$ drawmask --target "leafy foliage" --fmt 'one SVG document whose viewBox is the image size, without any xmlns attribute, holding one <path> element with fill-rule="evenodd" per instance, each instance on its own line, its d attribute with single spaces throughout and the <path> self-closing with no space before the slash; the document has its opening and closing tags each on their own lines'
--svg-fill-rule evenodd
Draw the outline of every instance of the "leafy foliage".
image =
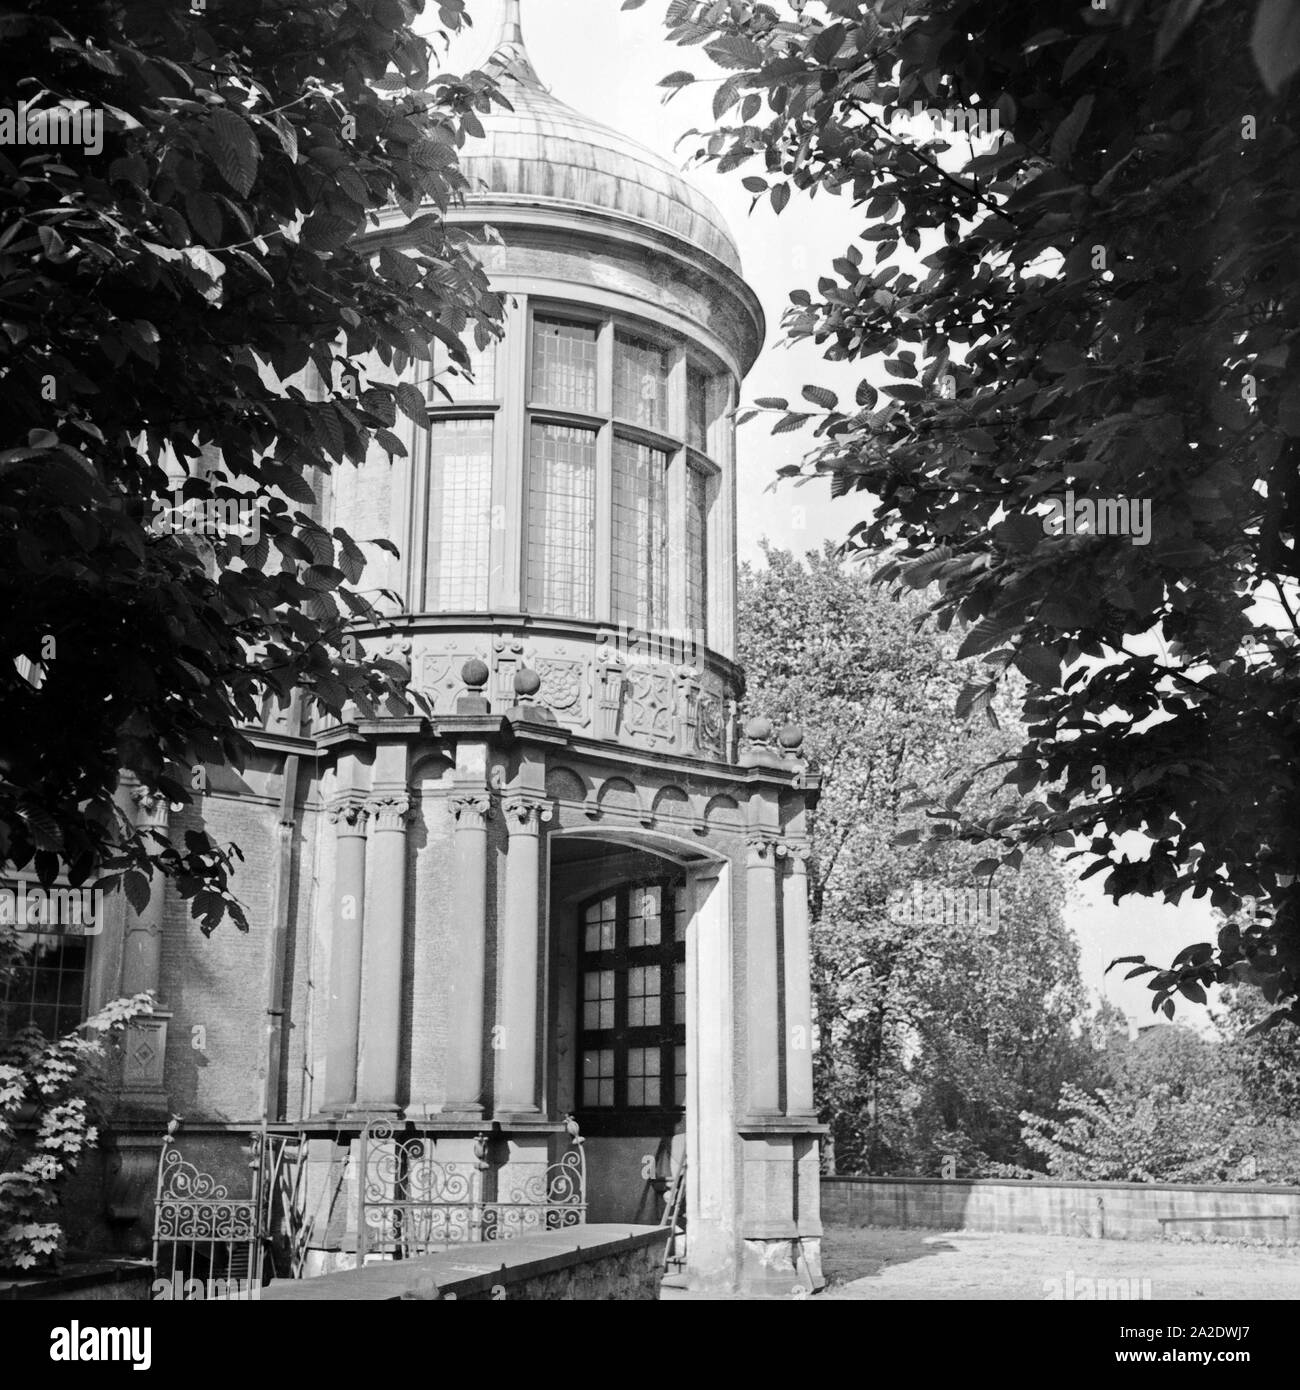
<svg viewBox="0 0 1300 1390">
<path fill-rule="evenodd" d="M 1110 1038 L 1104 1056 L 1105 1078 L 1093 1094 L 1068 1086 L 1061 1099 L 1065 1118 L 1025 1113 L 1025 1141 L 1055 1177 L 1104 1180 L 1295 1183 L 1300 1177 L 1300 1113 L 1295 1106 L 1295 1086 L 1300 1073 L 1290 1028 L 1252 1035 L 1248 1028 L 1267 1010 L 1257 991 L 1237 991 L 1222 1019 L 1219 1036 L 1202 1036 L 1182 1026 L 1153 1026 L 1142 1031 L 1135 1040 Z M 1016 1168 L 1015 1176 L 1034 1176 L 1030 1169 Z"/>
<path fill-rule="evenodd" d="M 842 565 L 829 551 L 805 560 L 768 548 L 765 568 L 740 572 L 740 656 L 749 676 L 748 712 L 804 725 L 806 751 L 823 780 L 813 824 L 809 875 L 816 1006 L 820 1037 L 815 1073 L 819 1108 L 831 1128 L 841 1171 L 937 1172 L 945 1155 L 956 1154 L 964 1171 L 1026 1157 L 1017 1116 L 1024 1107 L 1052 1107 L 1063 1079 L 1088 1077 L 1088 1049 L 1079 1034 L 1082 1006 L 1076 947 L 1061 918 L 1065 887 L 1059 867 L 1042 851 L 1028 853 L 1018 873 L 1003 870 L 991 881 L 1000 903 L 997 921 L 906 920 L 890 908 L 892 895 L 908 896 L 918 882 L 927 889 L 984 887 L 996 865 L 956 840 L 941 849 L 898 841 L 920 833 L 914 797 L 956 780 L 971 798 L 1013 802 L 981 768 L 998 757 L 1007 735 L 954 721 L 950 708 L 962 677 L 950 640 L 933 631 L 919 602 L 893 603 L 863 572 Z"/>
<path fill-rule="evenodd" d="M 56 1218 L 61 1179 L 76 1168 L 85 1151 L 97 1142 L 101 1063 L 107 1054 L 105 1043 L 122 1032 L 133 1018 L 152 1012 L 153 998 L 143 994 L 113 1001 L 73 1034 L 49 1041 L 35 1027 L 22 1030 L 4 1043 L 0 1055 L 0 1268 L 30 1269 L 57 1260 L 63 1249 L 63 1233 Z M 0 939 L 0 965 L 8 966 L 13 959 L 14 942 Z"/>
<path fill-rule="evenodd" d="M 824 345 L 828 360 L 882 362 L 892 381 L 878 392 L 865 381 L 855 408 L 803 393 L 823 409 L 781 414 L 778 431 L 814 421 L 815 451 L 796 471 L 828 475 L 837 494 L 866 489 L 879 503 L 851 544 L 894 554 L 879 576 L 906 588 L 934 588 L 941 621 L 966 623 L 982 667 L 958 705 L 978 717 L 1016 671 L 1027 678 L 1024 743 L 1006 763 L 1006 782 L 1025 797 L 1012 820 L 970 814 L 957 831 L 1003 855 L 1068 836 L 1111 895 L 1205 896 L 1231 916 L 1249 895 L 1263 910 L 1152 974 L 1153 1008 L 1227 980 L 1250 983 L 1292 1021 L 1300 1021 L 1299 843 L 1300 635 L 1295 606 L 1300 522 L 1300 266 L 1289 252 L 1300 217 L 1300 91 L 1294 5 L 1278 0 L 1111 0 L 1102 8 L 1065 0 L 1010 6 L 998 0 L 827 0 L 787 20 L 770 4 L 673 1 L 667 23 L 681 45 L 699 45 L 725 74 L 715 111 L 732 122 L 709 134 L 699 152 L 780 212 L 795 191 L 851 199 L 864 230 L 814 287 L 792 292 L 786 333 Z M 1048 498 L 1150 504 L 1150 541 L 1047 527 Z M 983 109 L 1005 138 L 905 137 L 888 118 L 914 106 L 959 114 Z M 1144 835 L 1145 852 L 1130 853 L 1128 832 Z"/>
<path fill-rule="evenodd" d="M 1213 1181 L 1221 1176 L 1229 1155 L 1223 1142 L 1202 1123 L 1213 1116 L 1202 1101 L 1175 1103 L 1164 1086 L 1139 1096 L 1122 1097 L 1104 1087 L 1091 1095 L 1067 1083 L 1060 1100 L 1067 1117 L 1053 1121 L 1031 1114 L 1024 1115 L 1026 1145 L 1045 1158 L 1047 1175 L 1067 1180 L 1095 1180 L 1191 1182 Z"/>
<path fill-rule="evenodd" d="M 411 29 L 423 0 L 327 0 L 308 6 L 241 0 L 190 10 L 177 4 L 39 1 L 0 16 L 0 71 L 13 101 L 103 113 L 102 146 L 0 145 L 0 375 L 7 409 L 0 444 L 0 532 L 6 557 L 0 590 L 0 856 L 49 880 L 65 864 L 75 884 L 107 865 L 125 871 L 138 891 L 155 865 L 174 879 L 208 932 L 229 912 L 245 925 L 227 884 L 234 852 L 193 831 L 180 846 L 124 823 L 112 801 L 121 767 L 173 802 L 188 801 L 195 769 L 209 762 L 240 766 L 249 749 L 240 728 L 298 689 L 336 715 L 349 700 L 365 713 L 401 701 L 394 666 L 366 661 L 345 625 L 379 618 L 359 584 L 366 557 L 357 540 L 316 520 L 328 472 L 378 449 L 398 455 L 397 412 L 424 423 L 423 393 L 402 377 L 441 340 L 463 371 L 469 364 L 460 336 L 470 322 L 485 340 L 501 312 L 469 243 L 443 216 L 466 189 L 456 151 L 498 94 L 490 75 L 435 75 L 432 42 Z M 170 496 L 178 473 L 187 498 L 260 502 L 260 539 L 218 535 L 201 542 L 154 531 L 155 503 Z M 361 238 L 383 210 L 409 218 L 413 254 L 371 250 Z M 435 5 L 444 32 L 466 23 L 465 0 Z"/>
</svg>

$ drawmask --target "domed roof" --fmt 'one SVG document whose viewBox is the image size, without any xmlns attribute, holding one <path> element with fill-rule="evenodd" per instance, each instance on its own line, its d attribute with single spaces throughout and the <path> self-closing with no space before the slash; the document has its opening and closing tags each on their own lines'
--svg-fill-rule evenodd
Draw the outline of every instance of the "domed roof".
<svg viewBox="0 0 1300 1390">
<path fill-rule="evenodd" d="M 741 268 L 739 251 L 718 209 L 668 161 L 636 142 L 570 108 L 544 89 L 523 46 L 518 0 L 507 0 L 502 30 L 490 63 L 513 110 L 497 106 L 481 119 L 486 136 L 468 141 L 461 153 L 461 165 L 475 191 L 467 199 L 471 205 L 504 196 L 555 207 L 606 212 L 673 235 L 710 254 L 738 274 Z"/>
</svg>

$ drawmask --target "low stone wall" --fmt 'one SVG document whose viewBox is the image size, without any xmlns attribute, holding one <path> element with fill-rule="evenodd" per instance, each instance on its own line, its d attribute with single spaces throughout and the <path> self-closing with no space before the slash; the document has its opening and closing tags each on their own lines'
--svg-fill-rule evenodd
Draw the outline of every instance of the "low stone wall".
<svg viewBox="0 0 1300 1390">
<path fill-rule="evenodd" d="M 462 1244 L 428 1256 L 406 1261 L 384 1261 L 311 1279 L 275 1281 L 261 1291 L 262 1301 L 376 1301 L 409 1300 L 444 1301 L 645 1301 L 658 1300 L 666 1233 L 658 1227 L 595 1224 L 486 1244 Z"/>
<path fill-rule="evenodd" d="M 68 1266 L 58 1273 L 42 1273 L 6 1276 L 0 1280 L 0 1300 L 65 1301 L 148 1301 L 155 1276 L 151 1263 L 130 1260 L 106 1260 Z"/>
<path fill-rule="evenodd" d="M 1072 1235 L 1124 1239 L 1158 1239 L 1171 1236 L 1193 1239 L 1237 1239 L 1300 1243 L 1300 1187 L 1256 1186 L 1242 1184 L 1192 1185 L 1126 1183 L 824 1176 L 821 1183 L 821 1218 L 827 1224 Z"/>
</svg>

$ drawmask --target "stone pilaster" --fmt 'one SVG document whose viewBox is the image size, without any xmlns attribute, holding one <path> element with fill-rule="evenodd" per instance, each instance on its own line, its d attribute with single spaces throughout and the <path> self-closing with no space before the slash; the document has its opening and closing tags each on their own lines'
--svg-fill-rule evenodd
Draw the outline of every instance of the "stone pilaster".
<svg viewBox="0 0 1300 1390">
<path fill-rule="evenodd" d="M 811 997 L 811 954 L 809 928 L 806 846 L 792 844 L 783 881 L 782 948 L 784 976 L 786 1079 L 785 1111 L 788 1116 L 814 1116 Z"/>
<path fill-rule="evenodd" d="M 491 801 L 485 789 L 455 793 L 449 802 L 456 822 L 453 843 L 455 889 L 451 906 L 456 935 L 453 970 L 449 984 L 449 1047 L 446 1062 L 446 1099 L 444 1113 L 478 1116 L 483 1111 L 483 1081 L 482 1050 L 486 961 L 487 867 L 487 821 L 491 814 Z"/>
<path fill-rule="evenodd" d="M 350 793 L 330 807 L 328 814 L 336 835 L 334 900 L 332 917 L 324 1090 L 326 1111 L 345 1111 L 355 1105 L 361 1009 L 362 955 L 366 894 L 366 859 L 368 810 L 360 799 Z"/>
<path fill-rule="evenodd" d="M 494 1033 L 495 1081 L 495 1109 L 498 1114 L 538 1115 L 537 1087 L 538 1011 L 540 822 L 550 819 L 550 808 L 536 798 L 512 795 L 501 802 L 509 837 L 506 871 L 506 902 L 500 925 L 498 1026 Z"/>
<path fill-rule="evenodd" d="M 399 1060 L 402 1019 L 401 996 L 405 921 L 407 831 L 412 803 L 404 790 L 373 795 L 365 804 L 370 826 L 370 852 L 366 885 L 367 899 L 362 985 L 362 1013 L 366 1028 L 359 1034 L 356 1108 L 374 1112 L 398 1110 Z"/>
<path fill-rule="evenodd" d="M 123 1048 L 122 1101 L 132 1108 L 163 1111 L 167 1108 L 164 1068 L 170 1012 L 158 1006 L 150 1016 L 133 1020 L 127 1027 Z M 122 958 L 121 993 L 128 996 L 151 991 L 157 998 L 160 989 L 161 951 L 167 878 L 157 869 L 151 874 L 149 900 L 140 911 L 126 907 Z M 167 834 L 170 808 L 166 798 L 137 785 L 130 793 L 137 829 Z M 156 842 L 146 833 L 146 842 L 156 848 Z"/>
<path fill-rule="evenodd" d="M 778 969 L 777 860 L 786 851 L 778 838 L 756 830 L 747 837 L 746 914 L 745 937 L 748 1094 L 748 1112 L 753 1116 L 780 1114 L 780 1062 L 782 1047 L 780 1020 L 780 985 Z"/>
</svg>

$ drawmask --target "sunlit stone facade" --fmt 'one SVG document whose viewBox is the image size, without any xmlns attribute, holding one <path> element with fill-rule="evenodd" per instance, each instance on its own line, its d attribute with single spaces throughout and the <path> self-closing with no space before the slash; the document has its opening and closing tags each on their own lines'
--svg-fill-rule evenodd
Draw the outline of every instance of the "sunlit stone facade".
<svg viewBox="0 0 1300 1390">
<path fill-rule="evenodd" d="M 488 1173 L 498 1195 L 542 1172 L 583 1136 L 590 1221 L 658 1222 L 675 1166 L 687 1158 L 688 1278 L 701 1285 L 819 1285 L 818 1132 L 813 1101 L 805 852 L 811 781 L 798 755 L 798 731 L 736 726 L 734 402 L 764 337 L 762 315 L 720 214 L 665 161 L 555 101 L 531 69 L 510 3 L 498 53 L 513 111 L 493 114 L 465 162 L 478 191 L 454 219 L 496 229 L 482 252 L 494 286 L 509 298 L 504 338 L 476 356 L 473 382 L 417 363 L 431 427 L 401 424 L 408 457 L 336 474 L 321 501 L 329 524 L 394 543 L 399 555 L 371 545 L 364 588 L 384 595 L 385 624 L 356 631 L 366 650 L 402 662 L 425 707 L 407 716 L 304 727 L 293 710 L 274 713 L 243 776 L 215 769 L 192 811 L 132 805 L 178 831 L 199 823 L 246 854 L 237 885 L 253 930 L 204 938 L 170 896 L 138 917 L 124 906 L 97 953 L 94 989 L 157 985 L 164 1012 L 129 1038 L 116 1209 L 145 1225 L 158 1116 L 176 1112 L 216 1166 L 238 1162 L 238 1144 L 262 1124 L 309 1137 L 307 1209 L 313 1269 L 357 1259 L 359 1132 L 377 1116 L 432 1144 L 440 1159 Z M 372 234 L 373 248 L 404 246 L 405 222 L 397 216 Z"/>
</svg>

